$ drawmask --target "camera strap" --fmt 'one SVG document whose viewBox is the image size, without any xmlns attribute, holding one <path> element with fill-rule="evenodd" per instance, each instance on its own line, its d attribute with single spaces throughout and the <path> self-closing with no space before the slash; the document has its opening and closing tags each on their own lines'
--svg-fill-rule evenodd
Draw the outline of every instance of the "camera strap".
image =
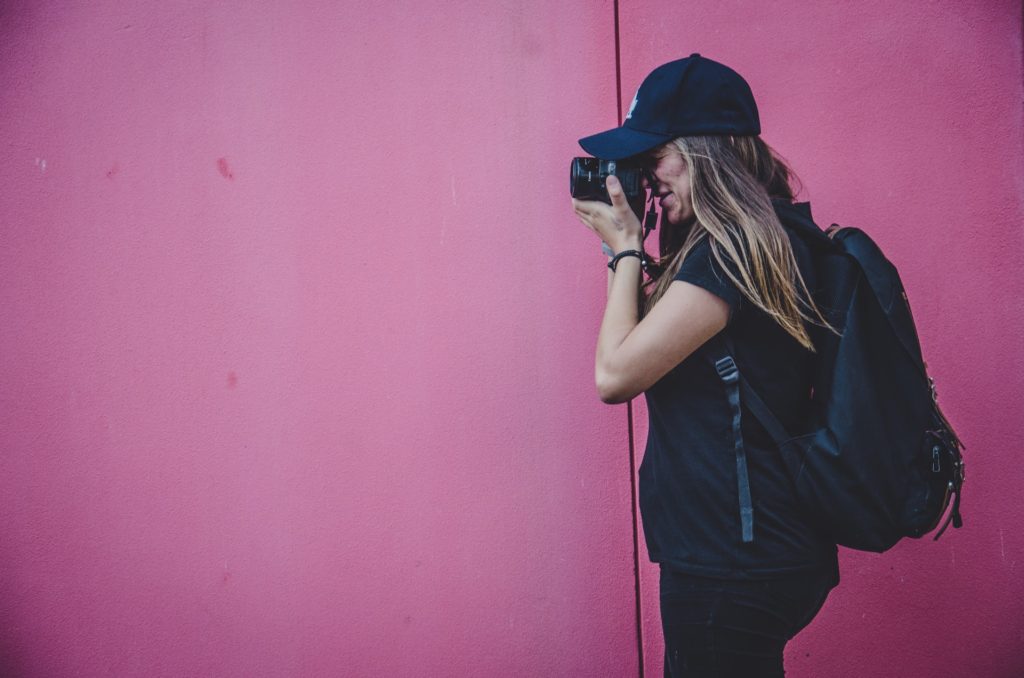
<svg viewBox="0 0 1024 678">
<path fill-rule="evenodd" d="M 649 210 L 648 210 L 643 223 L 643 231 L 642 238 L 644 242 L 651 231 L 655 230 L 658 217 L 658 215 L 655 209 L 655 202 L 654 193 L 652 189 L 649 201 Z"/>
</svg>

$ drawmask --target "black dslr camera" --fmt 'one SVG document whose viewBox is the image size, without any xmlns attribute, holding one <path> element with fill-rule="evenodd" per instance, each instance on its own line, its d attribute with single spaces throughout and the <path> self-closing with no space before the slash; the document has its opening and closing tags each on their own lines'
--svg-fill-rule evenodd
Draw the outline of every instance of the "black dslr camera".
<svg viewBox="0 0 1024 678">
<path fill-rule="evenodd" d="M 619 179 L 628 203 L 642 221 L 648 191 L 642 186 L 647 170 L 639 164 L 625 161 L 604 160 L 591 157 L 577 157 L 572 159 L 570 173 L 570 192 L 572 197 L 581 200 L 596 200 L 611 204 L 605 183 L 608 176 L 613 174 Z"/>
</svg>

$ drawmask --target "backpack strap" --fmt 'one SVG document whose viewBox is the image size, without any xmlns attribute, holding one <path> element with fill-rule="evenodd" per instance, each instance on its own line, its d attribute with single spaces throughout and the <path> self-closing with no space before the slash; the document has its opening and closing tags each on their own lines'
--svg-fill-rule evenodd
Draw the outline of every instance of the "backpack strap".
<svg viewBox="0 0 1024 678">
<path fill-rule="evenodd" d="M 724 384 L 728 401 L 732 412 L 732 429 L 737 468 L 737 477 L 742 536 L 742 542 L 753 542 L 753 511 L 747 462 L 742 435 L 740 402 L 741 392 L 749 410 L 765 428 L 775 442 L 779 445 L 789 437 L 780 421 L 774 415 L 747 380 L 742 380 L 734 359 L 735 347 L 726 330 L 720 335 L 725 346 L 725 354 L 718 358 L 714 359 L 715 351 L 709 354 L 716 370 Z"/>
<path fill-rule="evenodd" d="M 813 220 L 808 202 L 797 203 L 790 203 L 782 199 L 772 199 L 773 206 L 780 221 L 801 236 L 804 242 L 814 250 L 829 250 L 833 251 L 838 248 L 828 233 L 822 230 Z"/>
<path fill-rule="evenodd" d="M 955 496 L 952 509 L 943 524 L 932 540 L 937 540 L 945 531 L 951 522 L 955 528 L 960 529 L 963 523 L 959 508 L 960 508 L 961 489 L 958 486 L 955 490 Z"/>
<path fill-rule="evenodd" d="M 753 512 L 747 463 L 741 430 L 741 418 L 739 384 L 739 373 L 734 360 L 731 355 L 727 355 L 715 361 L 715 368 L 724 383 L 728 400 L 732 411 L 732 427 L 737 468 L 738 490 L 743 543 L 753 541 Z"/>
</svg>

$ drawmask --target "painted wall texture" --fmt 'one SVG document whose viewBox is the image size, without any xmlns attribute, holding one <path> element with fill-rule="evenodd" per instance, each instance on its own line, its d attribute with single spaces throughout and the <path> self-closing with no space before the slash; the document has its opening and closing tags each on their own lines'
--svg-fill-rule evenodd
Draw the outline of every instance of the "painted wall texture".
<svg viewBox="0 0 1024 678">
<path fill-rule="evenodd" d="M 592 352 L 605 276 L 598 249 L 572 221 L 565 180 L 577 130 L 612 123 L 616 104 L 611 4 L 419 2 L 370 3 L 133 2 L 7 2 L 0 5 L 0 67 L 2 351 L 0 424 L 5 472 L 0 475 L 0 659 L 6 676 L 265 676 L 630 675 L 638 665 L 627 416 L 593 397 Z"/>
<path fill-rule="evenodd" d="M 1005 0 L 962 2 L 567 2 L 135 2 L 0 2 L 0 452 L 0 676 L 657 676 L 662 672 L 656 570 L 635 547 L 629 444 L 641 455 L 646 432 L 641 398 L 628 407 L 601 405 L 593 385 L 593 348 L 605 298 L 604 258 L 569 206 L 564 176 L 580 135 L 612 126 L 646 72 L 695 50 L 732 65 L 748 78 L 760 103 L 765 139 L 792 161 L 819 220 L 863 226 L 901 268 L 942 405 L 967 443 L 966 528 L 879 555 L 843 552 L 843 580 L 816 621 L 788 650 L 791 676 L 1016 676 L 1024 673 L 1024 542 L 1020 527 L 1024 318 L 1021 6 Z"/>
</svg>

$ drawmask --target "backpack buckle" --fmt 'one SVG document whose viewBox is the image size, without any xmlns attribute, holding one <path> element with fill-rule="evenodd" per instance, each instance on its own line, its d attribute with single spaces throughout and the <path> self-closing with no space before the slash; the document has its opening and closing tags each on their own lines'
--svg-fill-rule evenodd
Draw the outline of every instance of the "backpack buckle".
<svg viewBox="0 0 1024 678">
<path fill-rule="evenodd" d="M 726 383 L 735 383 L 739 378 L 738 369 L 732 357 L 727 355 L 715 362 L 715 367 L 721 379 Z"/>
</svg>

